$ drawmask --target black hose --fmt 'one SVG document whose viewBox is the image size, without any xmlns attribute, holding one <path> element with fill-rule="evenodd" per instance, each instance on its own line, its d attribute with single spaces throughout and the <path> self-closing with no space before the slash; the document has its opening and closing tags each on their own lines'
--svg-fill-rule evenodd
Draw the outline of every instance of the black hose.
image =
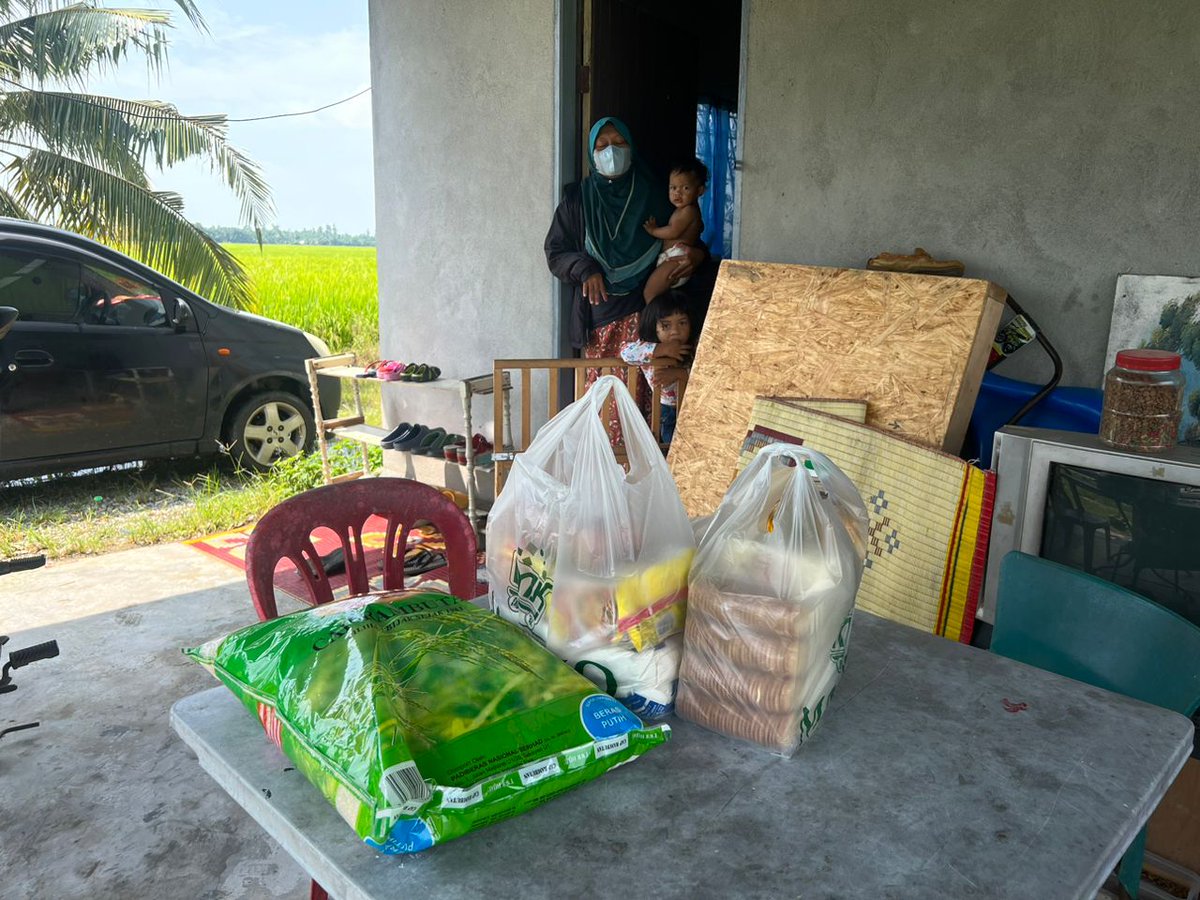
<svg viewBox="0 0 1200 900">
<path fill-rule="evenodd" d="M 1007 421 L 1006 426 L 1016 425 L 1026 415 L 1056 387 L 1061 379 L 1063 370 L 1062 361 L 1057 351 L 1044 335 L 1040 327 L 1029 314 L 1024 311 L 1012 295 L 1007 295 L 1006 302 L 1016 315 L 1023 316 L 1033 329 L 1035 333 L 1036 339 L 1051 359 L 1054 369 L 1052 378 L 1027 402 Z"/>
</svg>

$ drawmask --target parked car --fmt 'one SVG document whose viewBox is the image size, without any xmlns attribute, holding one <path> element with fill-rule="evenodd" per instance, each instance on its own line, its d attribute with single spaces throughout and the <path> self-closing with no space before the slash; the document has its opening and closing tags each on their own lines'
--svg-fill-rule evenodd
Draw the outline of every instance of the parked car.
<svg viewBox="0 0 1200 900">
<path fill-rule="evenodd" d="M 323 341 L 292 326 L 214 304 L 140 263 L 81 236 L 29 222 L 0 217 L 0 304 L 17 312 L 0 337 L 0 480 L 145 459 L 215 454 L 224 446 L 244 466 L 258 470 L 310 448 L 315 438 L 314 414 L 304 360 L 330 353 Z M 338 379 L 321 377 L 322 417 L 333 419 L 341 398 Z"/>
</svg>

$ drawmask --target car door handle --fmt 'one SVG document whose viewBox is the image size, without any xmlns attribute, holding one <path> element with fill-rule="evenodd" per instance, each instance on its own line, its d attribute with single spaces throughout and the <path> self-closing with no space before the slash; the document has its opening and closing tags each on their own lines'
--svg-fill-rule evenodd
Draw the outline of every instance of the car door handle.
<svg viewBox="0 0 1200 900">
<path fill-rule="evenodd" d="M 18 368 L 40 368 L 49 367 L 54 364 L 54 359 L 49 352 L 41 350 L 30 350 L 18 350 L 14 355 L 14 363 L 9 366 L 10 371 L 14 371 Z"/>
</svg>

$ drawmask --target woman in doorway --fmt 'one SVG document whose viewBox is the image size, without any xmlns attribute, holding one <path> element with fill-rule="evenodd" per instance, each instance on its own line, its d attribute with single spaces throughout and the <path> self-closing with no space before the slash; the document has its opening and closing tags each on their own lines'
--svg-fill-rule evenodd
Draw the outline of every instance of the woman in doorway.
<svg viewBox="0 0 1200 900">
<path fill-rule="evenodd" d="M 589 174 L 578 184 L 567 187 L 543 245 L 551 274 L 573 287 L 570 321 L 570 340 L 585 358 L 618 357 L 623 343 L 637 339 L 645 282 L 655 268 L 662 243 L 647 233 L 642 224 L 653 216 L 664 221 L 672 212 L 665 189 L 647 166 L 638 159 L 627 125 L 612 116 L 598 120 L 590 131 Z M 702 246 L 690 247 L 671 280 L 687 277 L 708 254 Z M 588 370 L 588 385 L 598 377 L 598 370 Z M 639 390 L 639 403 L 646 403 Z"/>
</svg>

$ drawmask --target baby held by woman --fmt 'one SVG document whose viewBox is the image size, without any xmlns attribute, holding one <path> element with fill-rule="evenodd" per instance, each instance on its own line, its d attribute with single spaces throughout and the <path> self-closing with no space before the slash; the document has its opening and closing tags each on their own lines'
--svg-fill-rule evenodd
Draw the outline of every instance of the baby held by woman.
<svg viewBox="0 0 1200 900">
<path fill-rule="evenodd" d="M 647 233 L 663 242 L 663 250 L 657 258 L 657 267 L 646 283 L 643 294 L 648 304 L 669 289 L 681 287 L 688 279 L 683 278 L 671 283 L 671 276 L 677 268 L 679 258 L 687 256 L 687 248 L 698 243 L 703 230 L 703 221 L 698 204 L 699 198 L 705 193 L 709 170 L 700 159 L 691 159 L 673 166 L 670 174 L 668 191 L 669 199 L 674 211 L 666 225 L 659 226 L 652 215 L 643 225 Z"/>
</svg>

